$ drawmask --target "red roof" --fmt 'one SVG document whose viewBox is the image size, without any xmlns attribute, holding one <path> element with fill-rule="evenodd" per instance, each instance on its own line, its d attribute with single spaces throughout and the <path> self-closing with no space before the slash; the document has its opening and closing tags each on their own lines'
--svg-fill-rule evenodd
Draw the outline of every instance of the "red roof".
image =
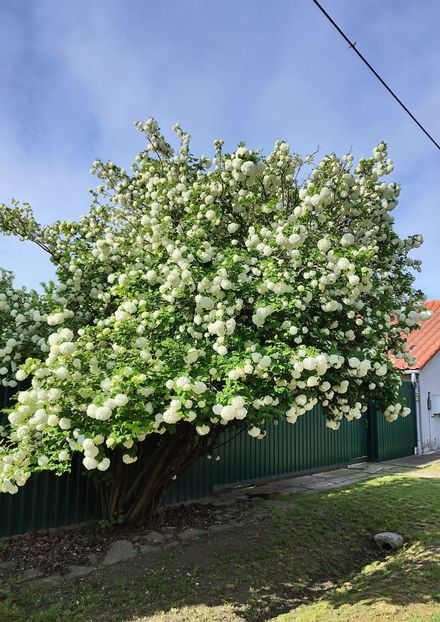
<svg viewBox="0 0 440 622">
<path fill-rule="evenodd" d="M 396 366 L 401 369 L 422 369 L 429 361 L 440 349 L 440 300 L 425 301 L 425 308 L 431 311 L 431 317 L 421 323 L 420 328 L 410 333 L 407 339 L 407 348 L 410 354 L 416 359 L 416 364 L 409 366 L 402 358 L 395 362 Z"/>
</svg>

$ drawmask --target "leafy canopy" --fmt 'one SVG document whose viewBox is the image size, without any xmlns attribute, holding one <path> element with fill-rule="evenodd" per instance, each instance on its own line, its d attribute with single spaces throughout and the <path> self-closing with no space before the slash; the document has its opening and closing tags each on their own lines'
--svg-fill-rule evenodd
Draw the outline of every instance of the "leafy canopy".
<svg viewBox="0 0 440 622">
<path fill-rule="evenodd" d="M 61 472 L 68 469 L 73 452 L 82 452 L 86 469 L 107 471 L 116 448 L 123 449 L 123 462 L 135 462 L 138 444 L 148 435 L 172 431 L 182 421 L 190 422 L 200 436 L 209 434 L 218 426 L 243 424 L 256 439 L 264 436 L 264 423 L 282 414 L 293 424 L 320 403 L 328 426 L 337 430 L 342 419 L 360 419 L 372 391 L 390 421 L 409 412 L 397 400 L 400 378 L 388 355 L 403 356 L 404 336 L 425 316 L 421 292 L 413 290 L 411 269 L 420 267 L 407 254 L 422 242 L 418 235 L 401 240 L 393 228 L 392 210 L 397 206 L 400 187 L 382 179 L 394 170 L 383 142 L 373 150 L 373 156 L 354 165 L 352 155 L 324 157 L 307 176 L 313 158 L 292 154 L 286 142 L 278 141 L 267 158 L 242 144 L 232 153 L 224 153 L 222 140 L 216 140 L 214 160 L 190 155 L 188 134 L 175 125 L 181 146 L 175 154 L 152 118 L 136 127 L 147 136 L 147 144 L 128 172 L 111 162 L 95 161 L 91 170 L 99 179 L 88 214 L 76 222 L 61 221 L 45 228 L 37 224 L 29 205 L 0 206 L 0 231 L 34 241 L 50 254 L 57 267 L 58 285 L 49 285 L 41 296 L 13 289 L 9 274 L 0 279 L 0 359 L 3 385 L 32 378 L 31 389 L 19 392 L 0 444 L 0 491 L 15 492 L 33 470 L 52 469 Z"/>
</svg>

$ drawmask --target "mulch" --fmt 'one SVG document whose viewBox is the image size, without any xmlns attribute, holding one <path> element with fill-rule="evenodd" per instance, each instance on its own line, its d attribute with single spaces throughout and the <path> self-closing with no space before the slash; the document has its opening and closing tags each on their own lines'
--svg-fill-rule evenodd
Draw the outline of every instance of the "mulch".
<svg viewBox="0 0 440 622">
<path fill-rule="evenodd" d="M 82 566 L 93 565 L 102 561 L 111 543 L 116 540 L 130 540 L 134 546 L 141 545 L 152 531 L 176 533 L 188 528 L 207 529 L 213 525 L 243 520 L 247 508 L 246 504 L 237 503 L 232 506 L 220 507 L 212 505 L 196 503 L 163 508 L 159 514 L 142 527 L 130 527 L 122 525 L 107 526 L 103 523 L 95 522 L 88 524 L 47 530 L 0 539 L 0 561 L 13 561 L 19 571 L 31 568 L 37 569 L 47 574 L 62 573 L 71 565 L 78 565 Z"/>
</svg>

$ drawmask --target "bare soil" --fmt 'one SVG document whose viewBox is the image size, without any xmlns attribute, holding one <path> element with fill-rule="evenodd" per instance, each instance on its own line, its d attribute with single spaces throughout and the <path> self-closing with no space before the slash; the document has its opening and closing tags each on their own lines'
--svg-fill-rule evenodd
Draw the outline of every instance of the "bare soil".
<svg viewBox="0 0 440 622">
<path fill-rule="evenodd" d="M 165 508 L 144 527 L 129 527 L 122 525 L 113 525 L 107 526 L 100 521 L 81 526 L 52 529 L 0 539 L 0 561 L 13 561 L 19 571 L 31 568 L 38 569 L 45 574 L 62 573 L 71 565 L 93 565 L 102 561 L 110 544 L 116 540 L 130 540 L 135 547 L 146 543 L 149 534 L 153 531 L 164 533 L 169 537 L 188 528 L 207 529 L 211 526 L 241 521 L 249 511 L 249 503 L 237 503 L 233 506 L 217 506 L 193 503 Z"/>
</svg>

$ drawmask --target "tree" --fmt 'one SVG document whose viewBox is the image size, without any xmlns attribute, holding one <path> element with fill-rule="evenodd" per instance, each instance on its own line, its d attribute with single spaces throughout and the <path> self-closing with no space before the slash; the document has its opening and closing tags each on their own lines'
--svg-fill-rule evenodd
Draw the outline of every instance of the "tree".
<svg viewBox="0 0 440 622">
<path fill-rule="evenodd" d="M 390 212 L 396 207 L 400 186 L 381 180 L 394 169 L 383 142 L 354 168 L 352 155 L 324 157 L 308 176 L 302 173 L 313 161 L 290 153 L 288 144 L 279 140 L 268 157 L 241 144 L 232 154 L 223 152 L 223 141 L 215 140 L 215 158 L 195 158 L 189 151 L 189 134 L 174 126 L 181 146 L 175 155 L 153 119 L 136 125 L 148 138 L 147 148 L 138 155 L 129 172 L 110 162 L 95 161 L 91 170 L 100 180 L 89 213 L 77 222 L 61 221 L 45 228 L 37 224 L 29 206 L 0 207 L 0 231 L 35 242 L 48 252 L 57 268 L 58 285 L 49 287 L 40 297 L 30 293 L 32 305 L 47 307 L 47 339 L 33 339 L 41 348 L 16 371 L 14 362 L 2 351 L 4 367 L 19 380 L 32 379 L 30 389 L 19 392 L 0 446 L 0 490 L 14 493 L 35 470 L 68 471 L 74 453 L 83 453 L 83 464 L 101 484 L 107 515 L 123 514 L 128 522 L 141 522 L 157 507 L 165 490 L 190 464 L 214 448 L 226 427 L 244 430 L 257 439 L 265 437 L 264 424 L 282 415 L 292 424 L 320 403 L 328 426 L 336 431 L 342 419 L 358 419 L 366 409 L 372 391 L 390 421 L 410 411 L 398 402 L 399 372 L 393 368 L 389 355 L 403 356 L 405 335 L 425 316 L 422 293 L 413 289 L 412 270 L 420 267 L 407 253 L 421 244 L 421 235 L 399 240 Z M 16 318 L 0 333 L 4 343 L 16 329 Z M 10 284 L 1 302 L 10 306 Z"/>
</svg>

